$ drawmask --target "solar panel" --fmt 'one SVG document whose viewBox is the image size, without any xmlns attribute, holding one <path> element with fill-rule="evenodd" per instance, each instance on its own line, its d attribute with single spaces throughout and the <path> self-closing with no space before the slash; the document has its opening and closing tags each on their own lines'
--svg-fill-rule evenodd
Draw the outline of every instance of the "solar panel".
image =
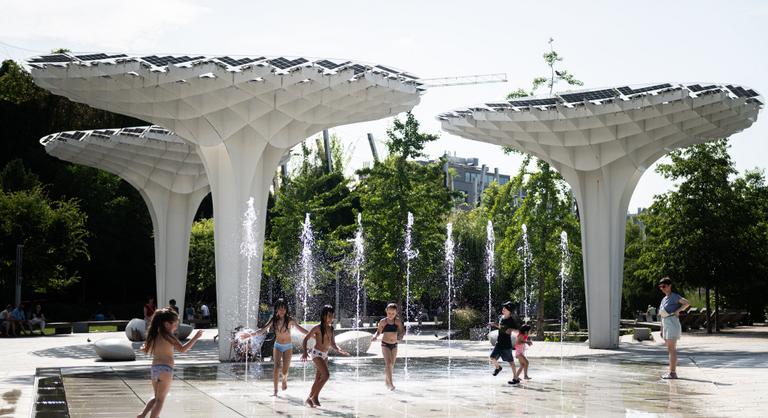
<svg viewBox="0 0 768 418">
<path fill-rule="evenodd" d="M 103 138 L 110 139 L 116 132 L 116 130 L 96 130 L 92 132 L 92 136 L 95 136 Z"/>
<path fill-rule="evenodd" d="M 725 86 L 734 94 L 738 97 L 741 98 L 749 98 L 753 97 L 758 96 L 758 93 L 753 90 L 747 90 L 742 87 L 738 86 L 729 85 Z"/>
<path fill-rule="evenodd" d="M 140 58 L 156 67 L 168 66 L 170 64 L 177 64 L 196 60 L 204 58 L 203 56 L 192 57 L 186 56 L 175 57 L 171 56 L 158 57 L 158 56 L 153 55 Z"/>
<path fill-rule="evenodd" d="M 144 133 L 145 129 L 146 128 L 123 128 L 120 134 L 132 136 L 136 136 L 136 137 L 140 136 Z"/>
<path fill-rule="evenodd" d="M 656 90 L 659 90 L 672 87 L 672 85 L 668 83 L 664 83 L 666 84 L 662 84 L 651 86 L 635 89 L 633 89 L 627 86 L 618 88 L 617 89 L 621 94 L 626 95 L 630 95 L 648 92 Z"/>
<path fill-rule="evenodd" d="M 714 85 L 702 86 L 699 84 L 695 84 L 691 85 L 688 85 L 687 88 L 691 91 L 695 93 L 702 91 L 707 90 L 718 88 L 718 86 Z"/>
<path fill-rule="evenodd" d="M 332 70 L 345 65 L 349 63 L 349 61 L 342 63 L 335 63 L 331 61 L 327 60 L 321 60 L 314 63 L 327 69 Z"/>
<path fill-rule="evenodd" d="M 486 107 L 487 106 L 495 110 L 512 108 L 512 105 L 508 103 L 486 103 Z"/>
<path fill-rule="evenodd" d="M 586 101 L 600 100 L 610 98 L 617 96 L 617 91 L 613 89 L 603 89 L 605 90 L 600 90 L 583 92 L 566 94 L 561 94 L 560 96 L 565 102 L 570 103 Z"/>
<path fill-rule="evenodd" d="M 355 74 L 363 73 L 364 72 L 368 70 L 368 68 L 362 65 L 358 64 L 354 64 L 351 68 L 352 68 Z"/>
<path fill-rule="evenodd" d="M 400 72 L 396 70 L 391 69 L 381 65 L 376 65 L 376 67 L 392 74 L 399 74 Z"/>
<path fill-rule="evenodd" d="M 109 55 L 102 53 L 98 53 L 94 54 L 80 55 L 76 56 L 76 58 L 82 61 L 89 61 L 106 59 L 128 57 L 125 54 Z"/>
<path fill-rule="evenodd" d="M 217 57 L 216 59 L 229 65 L 230 66 L 241 66 L 255 62 L 265 59 L 265 57 L 254 58 L 248 57 L 243 58 L 239 59 L 235 59 L 228 56 L 224 56 L 222 57 Z"/>
<path fill-rule="evenodd" d="M 33 58 L 28 62 L 36 63 L 34 62 L 45 63 L 66 62 L 70 62 L 74 59 L 66 55 L 62 54 L 54 54 L 52 55 L 45 55 L 38 57 Z"/>
<path fill-rule="evenodd" d="M 76 140 L 79 140 L 85 136 L 85 132 L 80 131 L 76 131 L 74 132 L 65 132 L 61 133 L 60 138 Z"/>
<path fill-rule="evenodd" d="M 153 127 L 149 129 L 149 132 L 154 134 L 161 135 L 167 135 L 171 132 L 163 128 L 157 127 Z"/>
<path fill-rule="evenodd" d="M 550 106 L 557 105 L 559 102 L 557 98 L 546 98 L 544 99 L 533 99 L 513 100 L 509 101 L 509 105 L 516 107 L 543 106 Z"/>
<path fill-rule="evenodd" d="M 308 62 L 308 60 L 304 58 L 298 58 L 293 60 L 289 60 L 285 58 L 282 57 L 270 60 L 269 61 L 270 64 L 282 70 L 293 67 Z"/>
<path fill-rule="evenodd" d="M 746 100 L 746 103 L 750 103 L 755 104 L 762 107 L 763 103 L 757 99 L 753 98 L 750 98 Z"/>
</svg>

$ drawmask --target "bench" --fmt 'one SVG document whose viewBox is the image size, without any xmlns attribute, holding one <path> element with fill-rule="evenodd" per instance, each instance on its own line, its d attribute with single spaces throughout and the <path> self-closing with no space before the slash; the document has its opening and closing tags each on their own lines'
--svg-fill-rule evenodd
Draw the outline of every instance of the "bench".
<svg viewBox="0 0 768 418">
<path fill-rule="evenodd" d="M 211 324 L 211 320 L 209 319 L 195 319 L 187 321 L 186 321 L 189 325 L 193 325 L 195 329 L 208 328 L 209 328 Z"/>
<path fill-rule="evenodd" d="M 73 324 L 70 322 L 51 322 L 46 324 L 46 328 L 53 328 L 56 335 L 63 334 L 71 334 L 73 330 Z"/>
</svg>

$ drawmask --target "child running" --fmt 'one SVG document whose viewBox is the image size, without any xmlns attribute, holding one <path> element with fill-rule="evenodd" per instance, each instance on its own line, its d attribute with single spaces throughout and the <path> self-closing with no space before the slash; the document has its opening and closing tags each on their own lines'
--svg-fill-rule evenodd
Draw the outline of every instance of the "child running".
<svg viewBox="0 0 768 418">
<path fill-rule="evenodd" d="M 509 363 L 513 376 L 513 380 L 508 382 L 510 384 L 516 384 L 520 382 L 517 378 L 517 371 L 515 367 L 513 354 L 512 335 L 513 330 L 517 330 L 518 326 L 517 322 L 512 316 L 513 304 L 507 300 L 502 306 L 502 315 L 499 325 L 492 322 L 488 325 L 499 330 L 496 344 L 490 355 L 490 362 L 494 367 L 493 376 L 497 376 L 501 372 L 502 368 L 498 361 L 499 358 Z"/>
<path fill-rule="evenodd" d="M 514 379 L 519 383 L 519 376 L 521 372 L 526 380 L 532 379 L 528 375 L 528 371 L 529 361 L 524 354 L 527 347 L 533 344 L 529 337 L 528 333 L 530 330 L 530 325 L 524 324 L 520 329 L 515 342 L 515 355 L 520 363 L 520 367 L 516 373 Z"/>
<path fill-rule="evenodd" d="M 287 387 L 288 372 L 292 357 L 293 347 L 291 340 L 291 327 L 295 328 L 302 333 L 306 335 L 308 331 L 296 323 L 296 322 L 288 313 L 288 307 L 284 299 L 280 298 L 274 302 L 273 316 L 267 322 L 263 328 L 252 333 L 244 333 L 240 339 L 246 339 L 256 335 L 262 335 L 268 332 L 275 333 L 275 340 L 272 357 L 274 365 L 273 377 L 274 383 L 274 391 L 273 396 L 278 396 L 278 382 L 282 379 L 282 390 L 285 391 Z"/>
<path fill-rule="evenodd" d="M 370 340 L 376 342 L 378 335 L 382 335 L 381 349 L 385 364 L 385 385 L 390 391 L 395 389 L 392 375 L 397 355 L 397 349 L 398 341 L 400 341 L 405 333 L 405 327 L 402 322 L 397 316 L 398 310 L 396 304 L 390 303 L 385 307 L 386 317 L 381 319 L 378 324 L 376 332 Z"/>
<path fill-rule="evenodd" d="M 328 352 L 331 347 L 342 355 L 348 356 L 350 354 L 336 346 L 332 324 L 334 320 L 335 314 L 334 308 L 329 305 L 324 305 L 320 313 L 321 320 L 320 324 L 313 327 L 305 337 L 302 344 L 302 355 L 301 360 L 305 361 L 310 354 L 316 370 L 315 379 L 310 392 L 309 396 L 306 400 L 307 405 L 314 407 L 321 406 L 319 399 L 319 394 L 325 383 L 329 380 L 328 357 Z M 308 353 L 307 344 L 310 338 L 315 338 L 315 346 Z"/>
<path fill-rule="evenodd" d="M 203 331 L 199 329 L 191 339 L 183 345 L 174 335 L 179 325 L 178 314 L 170 308 L 157 309 L 153 314 L 142 350 L 146 353 L 151 353 L 153 357 L 150 374 L 154 395 L 147 403 L 143 411 L 137 417 L 142 418 L 151 412 L 150 417 L 157 418 L 161 411 L 165 400 L 169 391 L 173 376 L 174 356 L 174 349 L 180 352 L 185 352 L 191 349 L 197 340 L 201 338 Z"/>
</svg>

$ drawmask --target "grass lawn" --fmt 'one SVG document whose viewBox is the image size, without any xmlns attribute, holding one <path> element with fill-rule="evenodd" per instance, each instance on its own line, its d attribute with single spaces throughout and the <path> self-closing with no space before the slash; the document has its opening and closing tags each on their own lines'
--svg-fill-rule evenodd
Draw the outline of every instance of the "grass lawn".
<svg viewBox="0 0 768 418">
<path fill-rule="evenodd" d="M 103 332 L 117 332 L 117 325 L 90 325 L 89 330 L 90 333 Z M 45 335 L 54 335 L 55 331 L 54 328 L 46 327 L 44 331 Z"/>
</svg>

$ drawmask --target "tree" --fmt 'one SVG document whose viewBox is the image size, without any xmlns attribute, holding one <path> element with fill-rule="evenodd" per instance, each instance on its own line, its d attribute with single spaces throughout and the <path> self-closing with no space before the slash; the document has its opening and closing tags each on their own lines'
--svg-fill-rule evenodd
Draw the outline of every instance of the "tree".
<svg viewBox="0 0 768 418">
<path fill-rule="evenodd" d="M 51 201 L 41 187 L 37 186 L 27 190 L 9 191 L 0 190 L 0 288 L 13 289 L 16 247 L 19 243 L 24 246 L 24 272 L 23 293 L 30 297 L 29 291 L 39 294 L 62 292 L 80 279 L 79 273 L 74 267 L 78 260 L 87 259 L 89 254 L 86 240 L 88 233 L 85 227 L 86 215 L 81 212 L 75 200 L 59 201 Z"/>
<path fill-rule="evenodd" d="M 306 213 L 310 215 L 310 219 L 315 238 L 316 273 L 315 297 L 329 297 L 333 292 L 324 293 L 323 288 L 334 282 L 343 270 L 343 262 L 351 247 L 347 240 L 352 237 L 355 226 L 354 212 L 357 208 L 357 201 L 350 189 L 350 179 L 345 176 L 339 139 L 331 137 L 331 154 L 335 156 L 330 170 L 324 160 L 324 151 L 318 140 L 319 147 L 313 151 L 305 144 L 301 145 L 302 163 L 277 191 L 274 205 L 269 212 L 269 234 L 265 243 L 264 276 L 276 279 L 285 291 L 294 291 L 298 274 L 297 267 L 301 249 L 300 237 Z M 327 298 L 321 303 L 332 302 Z"/>
<path fill-rule="evenodd" d="M 402 306 L 406 293 L 406 262 L 403 252 L 408 211 L 414 215 L 413 241 L 420 254 L 411 261 L 411 292 L 413 300 L 417 300 L 423 295 L 436 298 L 444 287 L 436 285 L 443 278 L 443 243 L 445 239 L 445 221 L 450 210 L 453 193 L 446 188 L 442 160 L 429 164 L 419 163 L 408 159 L 421 156 L 425 144 L 436 139 L 436 135 L 419 132 L 419 123 L 409 111 L 404 121 L 396 118 L 392 128 L 387 131 L 389 155 L 384 161 L 375 163 L 373 168 L 358 170 L 361 180 L 355 191 L 360 200 L 366 245 L 366 270 L 365 284 L 369 297 L 382 301 L 396 301 Z"/>
<path fill-rule="evenodd" d="M 714 300 L 716 312 L 722 299 L 720 290 L 731 296 L 745 296 L 744 290 L 765 289 L 766 234 L 764 204 L 765 186 L 761 175 L 753 173 L 733 182 L 729 178 L 737 173 L 728 152 L 728 141 L 724 140 L 693 146 L 670 153 L 671 163 L 658 165 L 657 171 L 667 178 L 680 183 L 677 189 L 656 197 L 644 219 L 647 226 L 647 240 L 639 259 L 639 267 L 635 274 L 650 284 L 666 275 L 671 276 L 681 290 L 705 288 L 707 312 L 711 312 L 710 300 Z M 745 300 L 733 299 L 737 306 L 745 306 Z M 711 321 L 707 332 L 713 331 Z M 714 297 L 709 297 L 712 289 L 715 293 Z"/>
<path fill-rule="evenodd" d="M 214 236 L 214 219 L 201 219 L 193 223 L 190 236 L 189 255 L 187 278 L 187 291 L 186 300 L 190 302 L 202 300 L 215 300 L 215 282 L 216 278 L 215 261 Z"/>
<path fill-rule="evenodd" d="M 488 201 L 491 217 L 501 239 L 497 241 L 497 258 L 501 260 L 500 274 L 510 279 L 507 284 L 515 290 L 509 295 L 518 300 L 523 300 L 523 266 L 520 251 L 522 244 L 522 225 L 526 224 L 533 261 L 528 272 L 528 283 L 536 310 L 538 338 L 543 338 L 543 322 L 547 314 L 559 317 L 560 284 L 559 280 L 561 252 L 559 246 L 561 231 L 568 233 L 571 257 L 570 276 L 570 300 L 580 311 L 584 309 L 583 298 L 583 279 L 581 265 L 581 252 L 579 224 L 574 209 L 575 203 L 568 186 L 556 171 L 552 170 L 546 162 L 527 156 L 515 178 L 495 192 L 496 199 Z M 530 164 L 535 164 L 535 170 L 529 170 Z M 582 312 L 577 312 L 581 318 Z"/>
</svg>

